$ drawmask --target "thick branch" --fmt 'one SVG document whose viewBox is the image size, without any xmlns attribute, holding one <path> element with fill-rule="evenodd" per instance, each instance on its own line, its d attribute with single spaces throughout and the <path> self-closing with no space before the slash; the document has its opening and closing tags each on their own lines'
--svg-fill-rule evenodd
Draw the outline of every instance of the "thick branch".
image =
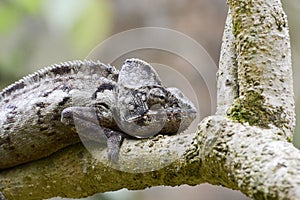
<svg viewBox="0 0 300 200">
<path fill-rule="evenodd" d="M 223 184 L 227 187 L 240 190 L 248 196 L 254 199 L 300 199 L 300 176 L 299 172 L 300 168 L 300 151 L 291 144 L 285 141 L 283 131 L 273 126 L 271 129 L 263 129 L 253 126 L 239 124 L 222 117 L 212 117 L 200 124 L 200 132 L 198 140 L 200 143 L 201 149 L 200 153 L 203 162 L 203 166 L 211 166 L 212 171 L 210 171 L 212 177 L 214 177 L 214 184 L 218 184 L 217 180 L 220 179 L 219 184 Z M 218 175 L 223 175 L 217 179 Z"/>
<path fill-rule="evenodd" d="M 229 113 L 232 118 L 241 122 L 245 122 L 267 128 L 271 124 L 283 129 L 287 138 L 291 140 L 295 125 L 295 116 L 291 61 L 290 40 L 288 30 L 287 18 L 282 8 L 280 0 L 228 0 L 232 16 L 233 30 L 232 30 L 235 37 L 236 50 L 237 54 L 238 76 L 239 97 L 231 108 Z"/>
<path fill-rule="evenodd" d="M 0 188 L 8 199 L 39 199 L 52 197 L 58 195 L 64 197 L 82 197 L 91 195 L 100 192 L 117 190 L 122 188 L 135 189 L 143 189 L 151 186 L 160 185 L 179 185 L 184 183 L 194 185 L 207 181 L 200 175 L 205 173 L 201 167 L 201 162 L 198 158 L 194 163 L 186 164 L 186 158 L 190 158 L 197 157 L 198 153 L 194 147 L 194 154 L 182 156 L 170 165 L 162 169 L 158 167 L 163 165 L 162 158 L 166 157 L 166 152 L 170 152 L 169 155 L 173 155 L 180 150 L 184 152 L 192 146 L 194 146 L 190 144 L 195 134 L 183 136 L 159 137 L 152 140 L 126 140 L 122 146 L 121 157 L 121 162 L 119 168 L 125 171 L 118 171 L 103 163 L 98 160 L 93 156 L 80 144 L 64 149 L 57 153 L 45 159 L 7 170 L 1 173 Z M 101 158 L 107 155 L 106 151 L 99 150 L 95 150 L 97 155 Z M 140 171 L 149 170 L 144 167 L 152 167 L 154 171 L 139 173 Z M 141 152 L 146 153 L 142 156 L 136 156 L 142 154 Z M 158 143 L 161 147 L 157 148 Z M 154 141 L 156 145 L 152 145 Z"/>
<path fill-rule="evenodd" d="M 298 189 L 300 185 L 300 151 L 284 140 L 283 132 L 276 127 L 266 130 L 256 127 L 235 123 L 224 117 L 218 116 L 212 116 L 202 122 L 198 133 L 194 135 L 179 135 L 168 137 L 162 137 L 154 140 L 165 147 L 157 148 L 149 145 L 152 140 L 134 141 L 126 141 L 122 148 L 122 155 L 126 157 L 126 163 L 121 163 L 125 170 L 134 168 L 138 171 L 147 166 L 158 166 L 159 162 L 151 162 L 153 155 L 165 157 L 165 150 L 175 150 L 179 148 L 185 153 L 178 159 L 171 164 L 159 170 L 142 173 L 130 173 L 116 170 L 98 161 L 80 144 L 63 150 L 45 159 L 1 172 L 0 187 L 8 199 L 37 199 L 53 197 L 58 195 L 64 197 L 84 197 L 95 193 L 116 190 L 123 188 L 134 189 L 143 189 L 151 186 L 160 185 L 174 186 L 184 184 L 194 185 L 206 182 L 240 190 L 250 197 L 255 198 L 261 197 L 279 199 L 285 198 L 290 199 L 300 199 L 300 193 Z M 145 163 L 135 163 L 137 157 L 129 152 L 140 152 L 142 146 L 145 151 L 153 151 L 153 154 L 146 154 L 142 157 Z M 99 151 L 99 157 L 106 155 L 106 151 Z"/>
</svg>

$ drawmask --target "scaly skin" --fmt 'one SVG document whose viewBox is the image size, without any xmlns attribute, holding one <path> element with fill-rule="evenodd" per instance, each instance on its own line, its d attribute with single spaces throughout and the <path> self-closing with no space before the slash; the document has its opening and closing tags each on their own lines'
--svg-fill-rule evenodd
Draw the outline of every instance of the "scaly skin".
<svg viewBox="0 0 300 200">
<path fill-rule="evenodd" d="M 0 170 L 48 156 L 62 148 L 80 142 L 80 139 L 95 140 L 101 142 L 100 140 L 107 140 L 109 161 L 117 162 L 119 150 L 124 137 L 145 138 L 159 133 L 166 134 L 176 133 L 185 130 L 194 119 L 196 115 L 196 111 L 192 103 L 176 88 L 165 88 L 153 68 L 147 63 L 138 59 L 127 59 L 120 72 L 113 67 L 99 62 L 89 61 L 74 61 L 48 67 L 24 78 L 3 90 L 0 95 Z"/>
</svg>

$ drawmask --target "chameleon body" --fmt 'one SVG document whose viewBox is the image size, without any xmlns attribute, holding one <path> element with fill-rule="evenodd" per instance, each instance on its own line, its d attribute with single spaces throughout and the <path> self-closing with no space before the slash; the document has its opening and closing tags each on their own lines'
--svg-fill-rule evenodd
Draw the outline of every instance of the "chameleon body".
<svg viewBox="0 0 300 200">
<path fill-rule="evenodd" d="M 96 61 L 73 61 L 47 67 L 33 74 L 27 76 L 4 89 L 0 94 L 0 169 L 4 169 L 45 157 L 64 147 L 77 143 L 84 138 L 88 140 L 106 140 L 109 161 L 117 162 L 119 151 L 123 138 L 145 138 L 157 134 L 172 134 L 184 131 L 196 117 L 196 111 L 193 104 L 177 88 L 167 88 L 163 86 L 155 70 L 147 63 L 138 59 L 127 59 L 119 72 L 115 67 Z"/>
</svg>

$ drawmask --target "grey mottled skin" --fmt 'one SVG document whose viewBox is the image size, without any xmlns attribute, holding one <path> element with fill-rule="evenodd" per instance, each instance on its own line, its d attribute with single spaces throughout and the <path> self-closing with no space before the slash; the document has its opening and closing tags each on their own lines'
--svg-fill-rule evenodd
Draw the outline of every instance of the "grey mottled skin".
<svg viewBox="0 0 300 200">
<path fill-rule="evenodd" d="M 170 134 L 180 132 L 186 129 L 196 116 L 196 111 L 192 103 L 176 88 L 164 88 L 157 74 L 149 64 L 138 59 L 127 59 L 119 72 L 113 66 L 91 61 L 74 61 L 48 67 L 24 78 L 3 90 L 0 95 L 0 170 L 11 167 L 47 156 L 66 146 L 80 142 L 79 136 L 88 140 L 107 140 L 108 154 L 108 159 L 116 163 L 121 144 L 124 137 L 145 138 L 159 133 Z"/>
<path fill-rule="evenodd" d="M 164 133 L 175 133 L 187 128 L 195 116 L 196 112 L 192 103 L 176 88 L 167 88 L 163 87 L 162 83 L 155 70 L 147 63 L 138 59 L 128 59 L 125 62 L 120 71 L 118 80 L 114 90 L 115 99 L 113 109 L 112 109 L 114 118 L 117 123 L 119 128 L 124 132 L 134 137 L 141 138 L 146 138 L 155 135 L 161 131 Z"/>
<path fill-rule="evenodd" d="M 82 106 L 90 108 L 96 107 L 99 114 L 99 118 L 105 123 L 107 127 L 115 127 L 109 110 L 110 108 L 105 106 L 107 98 L 99 99 L 92 99 L 91 97 L 98 87 L 104 84 L 117 81 L 118 76 L 118 72 L 114 67 L 97 62 L 89 61 L 73 61 L 47 67 L 33 74 L 26 77 L 4 89 L 0 94 L 0 169 L 7 168 L 34 160 L 47 156 L 66 146 L 80 142 L 78 135 L 73 127 L 60 122 L 62 113 L 65 108 L 75 106 Z"/>
</svg>

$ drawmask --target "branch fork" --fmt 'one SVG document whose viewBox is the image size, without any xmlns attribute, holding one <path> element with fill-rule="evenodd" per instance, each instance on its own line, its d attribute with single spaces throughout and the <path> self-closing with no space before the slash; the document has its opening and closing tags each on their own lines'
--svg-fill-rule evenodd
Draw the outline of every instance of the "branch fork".
<svg viewBox="0 0 300 200">
<path fill-rule="evenodd" d="M 279 0 L 228 0 L 229 11 L 224 32 L 222 48 L 218 75 L 218 102 L 216 115 L 205 118 L 199 125 L 196 133 L 185 136 L 177 135 L 138 141 L 129 141 L 124 143 L 121 150 L 125 155 L 128 151 L 139 152 L 142 146 L 148 148 L 158 157 L 164 157 L 165 149 L 181 148 L 184 153 L 174 163 L 154 171 L 131 173 L 119 171 L 100 162 L 90 155 L 80 143 L 64 149 L 49 157 L 24 165 L 0 172 L 0 189 L 8 199 L 39 199 L 57 196 L 78 198 L 91 195 L 95 193 L 117 190 L 122 188 L 135 189 L 143 189 L 151 186 L 162 185 L 174 186 L 184 184 L 195 185 L 207 182 L 241 191 L 252 199 L 300 199 L 300 151 L 291 144 L 295 123 L 295 111 L 294 106 L 290 41 L 288 31 L 287 19 Z M 158 141 L 162 144 L 160 148 L 153 148 L 148 142 L 152 140 Z M 155 160 L 148 165 L 160 165 Z M 180 139 L 184 142 L 175 143 L 176 139 Z M 152 158 L 145 157 L 144 161 L 148 161 Z M 129 156 L 127 166 L 131 165 Z M 100 156 L 107 152 L 98 152 Z"/>
</svg>

